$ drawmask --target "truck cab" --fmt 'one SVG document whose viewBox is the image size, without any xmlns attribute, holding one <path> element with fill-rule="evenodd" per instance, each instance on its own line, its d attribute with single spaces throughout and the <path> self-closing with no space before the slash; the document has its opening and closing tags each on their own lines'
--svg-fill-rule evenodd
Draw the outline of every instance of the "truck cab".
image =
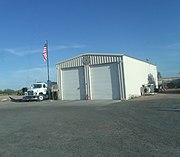
<svg viewBox="0 0 180 157">
<path fill-rule="evenodd" d="M 39 82 L 34 84 L 32 84 L 30 89 L 28 89 L 24 97 L 23 98 L 23 99 L 28 100 L 39 100 L 41 101 L 45 99 L 48 99 L 48 88 L 47 83 Z"/>
</svg>

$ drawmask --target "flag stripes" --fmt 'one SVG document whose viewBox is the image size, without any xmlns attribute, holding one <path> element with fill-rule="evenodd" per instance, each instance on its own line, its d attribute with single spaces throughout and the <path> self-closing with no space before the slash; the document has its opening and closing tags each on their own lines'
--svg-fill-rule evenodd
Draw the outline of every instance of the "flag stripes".
<svg viewBox="0 0 180 157">
<path fill-rule="evenodd" d="M 43 58 L 44 58 L 44 62 L 48 61 L 47 60 L 47 44 L 45 44 L 44 47 L 42 54 Z"/>
</svg>

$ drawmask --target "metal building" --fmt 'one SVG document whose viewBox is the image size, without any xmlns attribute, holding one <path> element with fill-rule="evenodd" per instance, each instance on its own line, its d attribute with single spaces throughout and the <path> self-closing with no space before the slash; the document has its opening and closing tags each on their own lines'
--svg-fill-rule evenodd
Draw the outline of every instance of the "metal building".
<svg viewBox="0 0 180 157">
<path fill-rule="evenodd" d="M 153 83 L 157 87 L 158 83 L 157 76 L 157 69 L 156 65 L 125 55 L 100 54 L 84 54 L 73 58 L 56 64 L 57 76 L 57 80 L 59 92 L 58 97 L 62 100 L 95 100 L 108 99 L 117 100 L 128 99 L 135 96 L 140 96 L 141 92 L 140 88 L 144 85 L 149 83 Z"/>
</svg>

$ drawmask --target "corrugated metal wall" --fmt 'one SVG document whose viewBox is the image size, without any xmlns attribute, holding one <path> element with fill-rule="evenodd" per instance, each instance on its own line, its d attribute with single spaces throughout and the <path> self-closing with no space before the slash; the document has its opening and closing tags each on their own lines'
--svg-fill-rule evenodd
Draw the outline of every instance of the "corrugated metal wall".
<svg viewBox="0 0 180 157">
<path fill-rule="evenodd" d="M 120 99 L 125 99 L 124 83 L 123 68 L 122 56 L 124 55 L 106 55 L 100 54 L 102 55 L 92 54 L 85 54 L 65 61 L 60 63 L 56 64 L 57 74 L 57 79 L 59 90 L 59 97 L 61 100 L 62 96 L 61 90 L 62 86 L 62 69 L 79 67 L 83 66 L 84 67 L 85 75 L 85 81 L 86 95 L 88 99 L 91 99 L 92 91 L 91 92 L 90 77 L 90 72 L 91 66 L 96 65 L 102 64 L 117 63 L 118 67 L 118 73 L 119 79 L 118 77 L 119 83 L 121 93 L 120 91 Z"/>
<path fill-rule="evenodd" d="M 83 56 L 76 57 L 72 59 L 70 59 L 66 61 L 56 64 L 59 65 L 59 68 L 68 68 L 73 67 L 84 66 L 83 60 L 86 56 L 87 59 L 87 56 L 90 60 L 90 63 L 87 65 L 93 65 L 102 64 L 109 63 L 118 62 L 122 61 L 122 55 L 113 55 L 115 56 L 111 55 L 113 56 L 105 55 L 81 55 Z"/>
</svg>

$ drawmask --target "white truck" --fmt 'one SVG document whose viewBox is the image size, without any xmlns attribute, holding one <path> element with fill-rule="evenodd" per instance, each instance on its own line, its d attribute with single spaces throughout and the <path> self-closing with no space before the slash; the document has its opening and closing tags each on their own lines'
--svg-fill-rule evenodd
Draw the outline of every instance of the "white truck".
<svg viewBox="0 0 180 157">
<path fill-rule="evenodd" d="M 33 84 L 30 89 L 28 89 L 23 98 L 25 100 L 39 100 L 41 101 L 45 99 L 48 99 L 48 87 L 47 83 L 40 82 L 36 82 L 38 83 Z"/>
</svg>

